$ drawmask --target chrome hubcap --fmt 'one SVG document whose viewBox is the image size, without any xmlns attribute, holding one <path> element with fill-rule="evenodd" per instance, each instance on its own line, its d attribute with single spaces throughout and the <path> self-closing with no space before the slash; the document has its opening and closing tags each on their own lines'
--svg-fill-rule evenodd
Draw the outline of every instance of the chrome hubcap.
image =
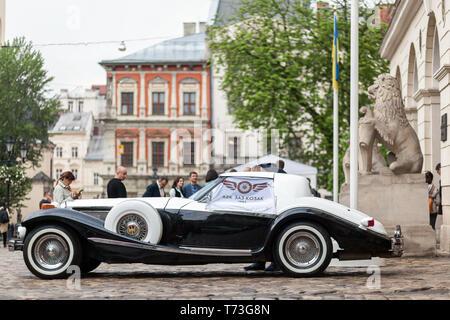
<svg viewBox="0 0 450 320">
<path fill-rule="evenodd" d="M 315 263 L 319 259 L 320 253 L 320 244 L 316 237 L 310 233 L 301 231 L 303 232 L 297 232 L 293 234 L 287 239 L 285 247 L 285 253 L 286 257 L 290 263 L 298 267 L 307 267 Z"/>
<path fill-rule="evenodd" d="M 143 239 L 147 236 L 148 232 L 148 226 L 146 222 L 140 215 L 134 214 L 127 214 L 120 219 L 117 225 L 117 233 L 129 237 L 139 240 Z"/>
<path fill-rule="evenodd" d="M 49 270 L 55 270 L 63 266 L 67 262 L 69 255 L 69 250 L 68 246 L 66 242 L 61 236 L 54 234 L 48 234 L 50 235 L 45 235 L 38 240 L 34 248 L 34 256 L 38 264 L 42 267 Z"/>
</svg>

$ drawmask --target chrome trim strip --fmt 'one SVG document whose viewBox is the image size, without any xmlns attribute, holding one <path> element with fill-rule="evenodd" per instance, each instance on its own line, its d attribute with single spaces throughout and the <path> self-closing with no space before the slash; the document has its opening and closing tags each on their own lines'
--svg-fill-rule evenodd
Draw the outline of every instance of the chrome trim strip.
<svg viewBox="0 0 450 320">
<path fill-rule="evenodd" d="M 279 216 L 277 214 L 261 213 L 244 211 L 230 210 L 223 209 L 217 210 L 218 209 L 213 209 L 212 212 L 220 214 L 226 214 L 242 216 L 247 216 L 261 218 L 265 218 L 274 219 Z"/>
<path fill-rule="evenodd" d="M 177 248 L 164 246 L 160 246 L 151 244 L 142 244 L 109 239 L 97 238 L 93 238 L 88 238 L 88 242 L 89 241 L 96 243 L 112 245 L 127 247 L 146 250 L 157 251 L 180 254 L 202 255 L 207 256 L 251 256 L 251 250 L 243 250 L 223 249 L 199 248 L 195 248 L 183 247 Z"/>
</svg>

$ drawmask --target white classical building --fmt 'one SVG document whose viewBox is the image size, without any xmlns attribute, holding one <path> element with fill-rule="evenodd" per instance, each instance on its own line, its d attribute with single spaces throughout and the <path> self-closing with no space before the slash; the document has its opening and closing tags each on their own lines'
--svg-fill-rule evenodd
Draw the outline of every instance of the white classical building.
<svg viewBox="0 0 450 320">
<path fill-rule="evenodd" d="M 92 85 L 91 88 L 86 89 L 80 86 L 72 90 L 65 89 L 61 89 L 59 99 L 61 107 L 64 112 L 91 112 L 95 120 L 97 120 L 103 115 L 105 111 L 106 101 L 106 85 Z"/>
<path fill-rule="evenodd" d="M 397 0 L 395 4 L 396 10 L 380 50 L 382 57 L 390 61 L 391 74 L 397 77 L 401 85 L 403 98 L 408 117 L 418 135 L 424 157 L 423 171 L 432 171 L 435 177 L 434 183 L 438 185 L 439 176 L 435 170 L 436 164 L 441 163 L 442 170 L 443 224 L 440 230 L 441 249 L 450 251 L 450 142 L 447 135 L 448 125 L 447 117 L 450 110 L 450 0 Z"/>
<path fill-rule="evenodd" d="M 95 198 L 101 196 L 103 190 L 102 185 L 102 181 L 99 172 L 103 158 L 103 150 L 102 135 L 94 133 L 94 120 L 91 112 L 77 113 L 66 113 L 62 114 L 50 133 L 50 139 L 55 146 L 53 156 L 53 176 L 56 181 L 63 171 L 71 171 L 75 175 L 76 179 L 70 186 L 75 190 L 83 189 L 83 198 Z"/>
<path fill-rule="evenodd" d="M 0 44 L 2 44 L 5 40 L 5 20 L 6 10 L 5 1 L 7 0 L 0 0 Z"/>
<path fill-rule="evenodd" d="M 211 123 L 214 134 L 212 154 L 212 158 L 215 168 L 219 170 L 227 169 L 239 165 L 253 161 L 263 156 L 267 155 L 267 138 L 265 130 L 241 130 L 233 121 L 234 119 L 229 110 L 227 98 L 225 93 L 220 87 L 225 73 L 211 62 L 211 83 L 212 99 L 211 103 L 212 107 Z M 207 25 L 212 25 L 217 24 L 224 26 L 232 23 L 231 18 L 236 15 L 241 5 L 241 0 L 235 0 L 224 1 L 216 0 L 212 0 L 211 3 Z M 277 139 L 275 137 L 271 146 L 276 148 L 271 150 L 272 153 L 278 153 L 276 146 Z M 211 56 L 208 48 L 207 56 Z"/>
</svg>

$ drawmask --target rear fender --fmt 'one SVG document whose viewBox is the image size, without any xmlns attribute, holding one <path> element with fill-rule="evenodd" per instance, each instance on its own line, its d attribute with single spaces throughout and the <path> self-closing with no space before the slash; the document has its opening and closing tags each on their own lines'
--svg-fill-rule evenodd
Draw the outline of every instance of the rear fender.
<svg viewBox="0 0 450 320">
<path fill-rule="evenodd" d="M 271 256 L 274 242 L 280 231 L 289 224 L 302 221 L 306 221 L 316 223 L 325 228 L 331 237 L 336 240 L 340 248 L 350 252 L 364 252 L 389 250 L 391 246 L 391 242 L 388 237 L 374 232 L 370 230 L 363 230 L 358 225 L 339 217 L 330 214 L 320 209 L 307 207 L 302 207 L 298 208 L 293 208 L 286 211 L 279 215 L 273 222 L 263 248 L 260 251 L 264 251 L 266 256 Z"/>
</svg>

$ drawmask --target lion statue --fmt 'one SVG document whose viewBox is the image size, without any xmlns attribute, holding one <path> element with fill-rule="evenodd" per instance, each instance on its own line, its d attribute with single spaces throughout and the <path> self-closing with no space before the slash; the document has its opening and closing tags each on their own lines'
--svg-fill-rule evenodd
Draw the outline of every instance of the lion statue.
<svg viewBox="0 0 450 320">
<path fill-rule="evenodd" d="M 368 88 L 368 92 L 369 98 L 375 101 L 373 108 L 363 107 L 359 110 L 365 115 L 359 120 L 359 143 L 362 162 L 360 165 L 360 170 L 362 174 L 371 174 L 373 161 L 372 156 L 376 139 L 390 151 L 387 156 L 390 171 L 395 174 L 416 173 L 421 173 L 423 162 L 423 157 L 417 135 L 407 119 L 401 95 L 399 84 L 396 78 L 388 74 L 383 74 L 378 77 L 373 85 Z"/>
</svg>

